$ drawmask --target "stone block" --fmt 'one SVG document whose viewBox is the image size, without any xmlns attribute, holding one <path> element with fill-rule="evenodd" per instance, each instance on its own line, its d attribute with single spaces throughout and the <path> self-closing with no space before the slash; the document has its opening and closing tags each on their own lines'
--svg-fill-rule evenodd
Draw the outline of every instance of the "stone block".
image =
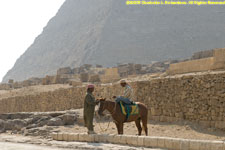
<svg viewBox="0 0 225 150">
<path fill-rule="evenodd" d="M 65 67 L 63 68 L 59 68 L 57 71 L 57 75 L 70 74 L 72 73 L 72 71 L 70 67 Z"/>
<path fill-rule="evenodd" d="M 165 148 L 165 137 L 158 137 L 157 140 L 158 140 L 157 145 L 158 148 Z"/>
<path fill-rule="evenodd" d="M 59 141 L 63 141 L 63 133 L 58 133 L 57 140 Z"/>
<path fill-rule="evenodd" d="M 102 136 L 98 134 L 94 134 L 94 142 L 98 142 L 96 143 L 100 142 L 100 136 Z"/>
<path fill-rule="evenodd" d="M 80 74 L 80 80 L 83 82 L 87 82 L 89 78 L 89 74 L 87 73 L 84 73 Z"/>
<path fill-rule="evenodd" d="M 145 137 L 144 140 L 144 146 L 147 147 L 151 147 L 156 148 L 158 144 L 158 140 L 157 137 Z"/>
<path fill-rule="evenodd" d="M 199 150 L 210 150 L 211 145 L 210 142 L 211 141 L 199 141 L 200 145 L 199 146 Z"/>
<path fill-rule="evenodd" d="M 185 150 L 189 150 L 190 148 L 190 141 L 186 139 L 182 139 L 180 145 L 180 149 Z"/>
<path fill-rule="evenodd" d="M 110 134 L 108 135 L 107 136 L 107 142 L 110 143 L 115 143 L 115 135 L 114 134 Z"/>
<path fill-rule="evenodd" d="M 79 135 L 80 134 L 77 133 L 73 134 L 73 141 L 79 141 Z"/>
<path fill-rule="evenodd" d="M 215 123 L 215 127 L 219 129 L 225 129 L 225 122 L 223 121 L 216 121 Z"/>
<path fill-rule="evenodd" d="M 68 141 L 68 133 L 63 133 L 63 141 Z"/>
<path fill-rule="evenodd" d="M 91 134 L 87 136 L 86 142 L 94 142 L 94 134 Z"/>
<path fill-rule="evenodd" d="M 116 144 L 120 143 L 121 139 L 121 135 L 115 135 L 114 137 L 114 141 Z"/>
<path fill-rule="evenodd" d="M 76 134 L 69 133 L 68 136 L 67 141 L 75 141 L 74 136 Z"/>
<path fill-rule="evenodd" d="M 221 150 L 225 150 L 225 141 L 223 144 L 223 149 Z"/>
<path fill-rule="evenodd" d="M 130 142 L 129 140 L 130 145 L 137 146 L 138 144 L 138 136 L 134 136 L 134 135 L 130 137 L 129 138 Z"/>
<path fill-rule="evenodd" d="M 165 116 L 160 116 L 160 122 L 166 122 L 167 121 L 167 117 Z"/>
<path fill-rule="evenodd" d="M 152 120 L 156 121 L 160 121 L 160 117 L 158 116 L 151 116 Z"/>
<path fill-rule="evenodd" d="M 105 134 L 101 134 L 99 137 L 99 142 L 103 143 L 107 143 L 107 136 L 109 136 Z"/>
<path fill-rule="evenodd" d="M 147 136 L 138 136 L 137 145 L 138 146 L 142 147 L 143 145 L 144 147 L 144 138 Z"/>
<path fill-rule="evenodd" d="M 210 150 L 222 150 L 224 145 L 224 142 L 222 141 L 211 141 L 210 144 Z"/>
<path fill-rule="evenodd" d="M 132 139 L 132 135 L 123 135 L 126 139 L 126 144 L 131 145 L 132 141 L 131 137 Z"/>
<path fill-rule="evenodd" d="M 178 139 L 173 139 L 172 141 L 172 145 L 174 150 L 180 150 L 180 146 L 181 144 L 180 139 L 176 138 Z"/>
<path fill-rule="evenodd" d="M 173 141 L 172 143 L 173 138 L 166 138 L 164 142 L 165 142 L 164 145 L 166 149 L 173 149 Z"/>
<path fill-rule="evenodd" d="M 84 133 L 80 133 L 79 136 L 78 140 L 81 142 L 87 142 L 88 138 L 88 134 Z"/>
<path fill-rule="evenodd" d="M 52 133 L 51 136 L 53 140 L 59 140 L 57 139 L 58 135 L 57 133 Z"/>
<path fill-rule="evenodd" d="M 201 143 L 200 142 L 199 140 L 191 140 L 190 143 L 190 150 L 199 150 L 200 148 Z"/>
<path fill-rule="evenodd" d="M 162 111 L 160 109 L 152 108 L 151 109 L 151 113 L 153 116 L 157 116 L 161 115 Z"/>
<path fill-rule="evenodd" d="M 92 75 L 91 77 L 90 75 L 89 82 L 100 82 L 101 80 L 100 81 L 100 76 L 98 75 Z"/>
<path fill-rule="evenodd" d="M 122 135 L 121 134 L 121 138 L 119 144 L 128 144 L 126 143 L 127 141 L 126 136 Z"/>
</svg>

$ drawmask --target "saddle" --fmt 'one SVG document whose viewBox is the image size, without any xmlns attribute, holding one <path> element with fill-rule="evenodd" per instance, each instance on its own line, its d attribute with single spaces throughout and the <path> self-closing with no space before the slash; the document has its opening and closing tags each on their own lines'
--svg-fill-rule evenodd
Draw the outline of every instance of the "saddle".
<svg viewBox="0 0 225 150">
<path fill-rule="evenodd" d="M 133 102 L 133 104 L 127 104 L 121 101 L 119 103 L 121 110 L 124 115 L 126 115 L 126 121 L 128 119 L 130 115 L 135 115 L 139 114 L 139 109 L 137 104 Z"/>
</svg>

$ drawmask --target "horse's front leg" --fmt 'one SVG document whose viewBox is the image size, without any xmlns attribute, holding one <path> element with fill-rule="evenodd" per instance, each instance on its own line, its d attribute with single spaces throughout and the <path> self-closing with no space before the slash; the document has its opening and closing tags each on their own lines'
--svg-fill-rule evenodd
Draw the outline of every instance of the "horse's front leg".
<svg viewBox="0 0 225 150">
<path fill-rule="evenodd" d="M 118 133 L 119 135 L 120 133 L 119 124 L 117 123 L 115 123 Z"/>
<path fill-rule="evenodd" d="M 119 129 L 118 134 L 123 134 L 123 123 L 119 123 L 118 125 Z"/>
</svg>

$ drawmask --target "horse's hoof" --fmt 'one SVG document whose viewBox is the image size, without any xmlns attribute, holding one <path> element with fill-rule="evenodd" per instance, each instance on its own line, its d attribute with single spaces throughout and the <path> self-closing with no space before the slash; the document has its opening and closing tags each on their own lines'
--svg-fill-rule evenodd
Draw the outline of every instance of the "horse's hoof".
<svg viewBox="0 0 225 150">
<path fill-rule="evenodd" d="M 140 134 L 136 134 L 136 136 L 142 136 Z"/>
</svg>

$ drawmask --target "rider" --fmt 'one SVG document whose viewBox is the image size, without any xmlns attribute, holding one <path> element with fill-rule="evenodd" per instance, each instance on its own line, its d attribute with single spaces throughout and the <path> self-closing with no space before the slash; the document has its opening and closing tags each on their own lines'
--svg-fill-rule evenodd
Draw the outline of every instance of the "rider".
<svg viewBox="0 0 225 150">
<path fill-rule="evenodd" d="M 130 85 L 125 81 L 127 80 L 122 80 L 121 79 L 120 84 L 124 89 L 125 87 L 124 92 L 122 96 L 114 96 L 112 97 L 116 99 L 114 100 L 118 103 L 121 101 L 125 103 L 126 104 L 133 104 L 132 99 L 133 94 L 133 90 Z"/>
</svg>

